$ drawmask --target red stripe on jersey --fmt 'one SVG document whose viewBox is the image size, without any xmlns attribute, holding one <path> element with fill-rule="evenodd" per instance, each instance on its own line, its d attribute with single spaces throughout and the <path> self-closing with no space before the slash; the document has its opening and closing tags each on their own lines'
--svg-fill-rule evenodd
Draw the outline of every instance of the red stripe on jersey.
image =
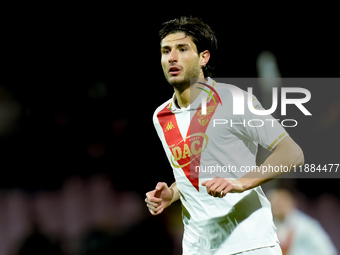
<svg viewBox="0 0 340 255">
<path fill-rule="evenodd" d="M 183 138 L 178 127 L 175 115 L 169 108 L 169 104 L 162 109 L 157 115 L 158 120 L 162 128 L 166 142 L 172 154 L 172 158 L 171 161 L 174 167 L 181 167 L 186 176 L 195 188 L 199 192 L 198 177 L 199 172 L 195 172 L 195 167 L 200 165 L 202 149 L 204 138 L 201 134 L 205 134 L 206 130 L 213 115 L 219 103 L 215 105 L 212 99 L 207 104 L 207 115 L 201 115 L 201 107 L 196 111 L 191 121 L 187 132 L 187 136 Z M 177 164 L 179 165 L 174 165 L 173 159 Z M 205 142 L 208 143 L 207 139 Z"/>
</svg>

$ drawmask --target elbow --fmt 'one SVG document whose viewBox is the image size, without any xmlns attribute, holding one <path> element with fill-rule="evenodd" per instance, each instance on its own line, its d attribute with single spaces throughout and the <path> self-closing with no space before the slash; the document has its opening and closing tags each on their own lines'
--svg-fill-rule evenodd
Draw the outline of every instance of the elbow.
<svg viewBox="0 0 340 255">
<path fill-rule="evenodd" d="M 299 166 L 304 164 L 304 154 L 301 148 L 296 144 L 295 148 L 294 149 L 294 158 L 293 156 L 295 163 L 294 161 L 294 165 Z"/>
<path fill-rule="evenodd" d="M 304 164 L 304 154 L 302 150 L 298 144 L 296 143 L 289 136 L 285 138 L 274 148 L 274 153 L 278 152 L 278 154 L 281 159 L 284 158 L 284 160 L 287 165 L 294 166 L 298 167 Z"/>
<path fill-rule="evenodd" d="M 288 145 L 287 149 L 288 149 L 290 153 L 289 153 L 291 160 L 292 165 L 299 166 L 303 165 L 305 161 L 304 156 L 304 154 L 302 150 L 298 144 L 290 138 L 288 138 L 287 141 Z"/>
</svg>

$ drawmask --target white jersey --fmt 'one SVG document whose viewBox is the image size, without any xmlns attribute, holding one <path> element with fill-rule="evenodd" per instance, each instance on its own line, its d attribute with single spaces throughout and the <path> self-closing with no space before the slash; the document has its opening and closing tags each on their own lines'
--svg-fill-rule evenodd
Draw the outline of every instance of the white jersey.
<svg viewBox="0 0 340 255">
<path fill-rule="evenodd" d="M 154 113 L 153 120 L 155 127 L 173 171 L 182 202 L 184 230 L 183 245 L 184 254 L 231 254 L 263 247 L 274 246 L 277 242 L 276 229 L 273 223 L 270 204 L 260 186 L 242 193 L 229 193 L 223 198 L 217 198 L 210 196 L 201 184 L 205 180 L 220 176 L 227 178 L 238 178 L 246 173 L 241 171 L 256 165 L 256 157 L 258 144 L 269 150 L 273 149 L 287 134 L 282 126 L 270 116 L 261 116 L 253 114 L 248 108 L 244 106 L 244 115 L 233 115 L 232 92 L 209 78 L 205 89 L 211 93 L 214 91 L 214 96 L 209 101 L 206 108 L 206 115 L 202 114 L 200 95 L 188 108 L 177 108 L 173 97 L 159 107 Z M 253 97 L 253 106 L 258 109 L 263 108 L 257 100 Z M 215 170 L 215 175 L 206 172 L 210 168 Z M 235 171 L 225 172 L 228 166 Z M 240 90 L 246 99 L 247 95 L 246 91 Z M 191 246 L 190 250 L 184 249 Z"/>
</svg>

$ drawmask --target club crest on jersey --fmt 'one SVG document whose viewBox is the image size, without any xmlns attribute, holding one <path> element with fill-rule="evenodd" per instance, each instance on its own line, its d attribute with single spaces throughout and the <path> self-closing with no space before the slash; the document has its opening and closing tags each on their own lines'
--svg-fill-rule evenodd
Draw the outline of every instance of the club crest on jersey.
<svg viewBox="0 0 340 255">
<path fill-rule="evenodd" d="M 212 106 L 207 107 L 207 114 L 202 114 L 202 112 L 200 109 L 197 113 L 197 117 L 198 117 L 197 119 L 200 125 L 204 126 L 208 123 L 209 123 L 210 118 L 208 118 L 209 115 L 214 112 L 215 107 L 217 106 L 213 105 L 210 105 Z"/>
<path fill-rule="evenodd" d="M 196 133 L 190 135 L 175 145 L 173 145 L 169 147 L 172 153 L 171 161 L 172 165 L 176 168 L 181 168 L 186 166 L 196 159 L 196 158 L 200 156 L 202 152 L 206 149 L 209 139 L 207 135 L 203 133 Z"/>
</svg>

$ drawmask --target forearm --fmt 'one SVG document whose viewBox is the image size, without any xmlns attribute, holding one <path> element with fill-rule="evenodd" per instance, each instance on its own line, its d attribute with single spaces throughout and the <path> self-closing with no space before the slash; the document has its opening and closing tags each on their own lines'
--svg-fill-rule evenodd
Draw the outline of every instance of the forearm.
<svg viewBox="0 0 340 255">
<path fill-rule="evenodd" d="M 298 166 L 304 164 L 304 157 L 301 149 L 290 137 L 286 137 L 285 139 L 280 142 L 273 152 L 265 161 L 261 166 L 256 169 L 256 171 L 250 172 L 238 179 L 241 183 L 245 190 L 247 190 L 258 186 L 277 178 L 287 172 L 275 171 L 262 171 L 265 169 L 269 169 L 269 167 L 280 166 L 280 169 L 290 170 L 294 166 Z"/>
<path fill-rule="evenodd" d="M 170 204 L 171 204 L 176 201 L 180 198 L 179 191 L 177 187 L 177 183 L 175 181 L 170 187 L 170 188 L 172 192 L 172 199 Z"/>
</svg>

